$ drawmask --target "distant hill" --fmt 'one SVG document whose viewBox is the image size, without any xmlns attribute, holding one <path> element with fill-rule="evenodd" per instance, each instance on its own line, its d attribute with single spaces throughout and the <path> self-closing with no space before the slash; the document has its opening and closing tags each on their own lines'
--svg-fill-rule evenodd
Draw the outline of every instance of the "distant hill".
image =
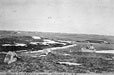
<svg viewBox="0 0 114 75">
<path fill-rule="evenodd" d="M 0 35 L 1 39 L 2 37 L 17 36 L 24 36 L 22 35 L 26 36 L 24 35 L 29 36 L 39 36 L 45 38 L 55 39 L 56 41 L 56 39 L 63 40 L 79 41 L 92 40 L 101 40 L 106 41 L 110 43 L 114 43 L 114 36 L 100 35 L 86 34 L 76 34 L 62 33 L 57 33 L 43 32 L 38 32 L 24 31 L 0 31 Z"/>
</svg>

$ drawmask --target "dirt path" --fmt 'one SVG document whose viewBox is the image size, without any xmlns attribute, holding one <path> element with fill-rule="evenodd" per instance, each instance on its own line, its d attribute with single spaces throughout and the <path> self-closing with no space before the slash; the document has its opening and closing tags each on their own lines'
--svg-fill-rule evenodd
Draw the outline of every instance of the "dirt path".
<svg viewBox="0 0 114 75">
<path fill-rule="evenodd" d="M 114 54 L 114 50 L 99 50 L 101 51 L 96 51 L 96 53 L 103 53 Z"/>
<path fill-rule="evenodd" d="M 77 46 L 77 44 L 72 44 L 74 45 L 70 45 L 61 47 L 56 47 L 44 49 L 43 50 L 33 51 L 25 52 L 28 53 L 39 53 L 40 52 L 45 53 L 45 51 L 51 52 L 51 51 L 55 50 L 64 49 L 72 47 Z"/>
</svg>

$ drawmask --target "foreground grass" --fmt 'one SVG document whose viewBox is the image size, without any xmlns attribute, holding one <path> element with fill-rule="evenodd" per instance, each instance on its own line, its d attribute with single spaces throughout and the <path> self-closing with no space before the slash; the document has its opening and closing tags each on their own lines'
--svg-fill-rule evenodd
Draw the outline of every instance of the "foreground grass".
<svg viewBox="0 0 114 75">
<path fill-rule="evenodd" d="M 3 60 L 4 55 L 0 55 L 0 71 L 4 71 L 8 72 L 6 71 L 17 72 L 68 72 L 73 73 L 71 72 L 80 73 L 84 73 L 93 72 L 97 73 L 108 72 L 114 72 L 114 60 L 107 60 L 107 58 L 110 58 L 114 55 L 110 55 L 104 54 L 105 55 L 90 53 L 84 53 L 74 52 L 68 53 L 71 55 L 69 56 L 64 56 L 63 53 L 60 53 L 56 51 L 56 53 L 52 54 L 53 53 L 49 53 L 47 56 L 43 57 L 36 57 L 22 56 L 20 60 L 14 63 L 10 64 L 9 65 L 2 62 Z M 66 62 L 64 61 L 68 62 L 79 63 L 82 65 L 78 66 L 74 65 L 60 64 L 57 62 L 63 62 L 61 61 Z"/>
</svg>

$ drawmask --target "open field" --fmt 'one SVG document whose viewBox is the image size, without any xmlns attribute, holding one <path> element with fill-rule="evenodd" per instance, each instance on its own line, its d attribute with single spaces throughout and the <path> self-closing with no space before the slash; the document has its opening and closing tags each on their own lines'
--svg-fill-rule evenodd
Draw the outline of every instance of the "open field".
<svg viewBox="0 0 114 75">
<path fill-rule="evenodd" d="M 87 43 L 87 40 L 93 40 L 89 43 L 92 43 L 95 47 L 97 51 L 106 50 L 106 51 L 110 50 L 114 50 L 114 38 L 113 36 L 95 35 L 78 34 L 74 34 L 50 33 L 32 32 L 25 32 L 17 31 L 19 32 L 7 31 L 0 31 L 0 52 L 7 52 L 11 50 L 12 51 L 21 51 L 16 53 L 22 57 L 17 61 L 8 65 L 9 64 L 4 63 L 3 61 L 5 57 L 5 54 L 0 53 L 0 72 L 10 72 L 8 71 L 15 72 L 50 72 L 48 73 L 55 72 L 60 72 L 79 73 L 102 73 L 106 72 L 107 73 L 114 72 L 114 54 L 108 53 L 96 53 L 82 52 L 80 51 L 82 47 L 86 47 Z M 55 48 L 58 47 L 62 47 L 55 50 L 54 50 L 46 55 L 45 54 L 41 54 L 37 52 L 30 53 L 30 51 L 37 51 L 46 49 L 51 48 Z M 40 39 L 34 39 L 30 36 L 38 36 L 42 38 Z M 73 45 L 76 44 L 76 46 L 65 48 L 61 48 L 63 47 L 71 45 Z M 49 41 L 48 43 L 48 44 L 44 42 L 45 39 Z M 18 46 L 15 44 L 19 43 Z M 52 41 L 50 43 L 49 39 L 50 40 Z M 68 42 L 63 42 L 64 41 L 68 41 Z M 61 43 L 60 41 L 61 39 L 62 41 Z M 98 40 L 102 40 L 102 44 L 101 41 Z M 68 43 L 69 41 L 71 42 L 69 43 Z M 105 40 L 106 42 L 106 43 L 104 42 Z M 21 50 L 26 50 L 24 51 Z"/>
</svg>

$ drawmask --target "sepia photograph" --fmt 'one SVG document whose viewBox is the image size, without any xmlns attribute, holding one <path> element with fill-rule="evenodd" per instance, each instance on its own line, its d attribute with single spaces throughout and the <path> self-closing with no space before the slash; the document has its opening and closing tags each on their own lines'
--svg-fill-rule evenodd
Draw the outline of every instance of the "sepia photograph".
<svg viewBox="0 0 114 75">
<path fill-rule="evenodd" d="M 0 75 L 114 75 L 114 0 L 0 0 Z"/>
</svg>

